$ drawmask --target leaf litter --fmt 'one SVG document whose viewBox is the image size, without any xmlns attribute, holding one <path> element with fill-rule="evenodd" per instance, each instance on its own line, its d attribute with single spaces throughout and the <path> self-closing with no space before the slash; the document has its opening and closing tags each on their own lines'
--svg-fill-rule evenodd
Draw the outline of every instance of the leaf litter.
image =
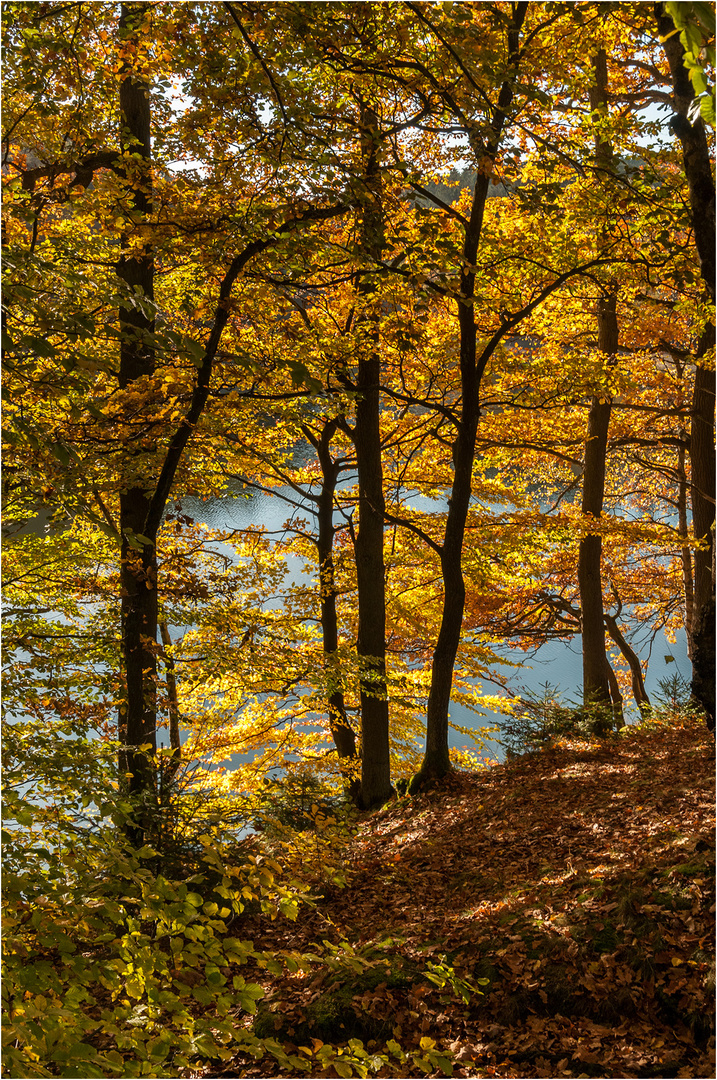
<svg viewBox="0 0 717 1080">
<path fill-rule="evenodd" d="M 349 884 L 321 888 L 315 909 L 303 908 L 296 922 L 253 917 L 242 929 L 258 946 L 295 954 L 318 951 L 319 943 L 348 944 L 354 959 L 339 977 L 337 966 L 264 975 L 263 1032 L 307 1053 L 324 1042 L 341 1045 L 356 1037 L 377 1054 L 393 1039 L 405 1050 L 432 1044 L 452 1063 L 427 1075 L 465 1077 L 714 1077 L 714 741 L 698 719 L 685 719 L 601 741 L 565 740 L 552 749 L 518 757 L 477 774 L 455 772 L 419 796 L 400 798 L 363 819 L 345 854 Z M 215 1076 L 286 1076 L 272 1061 L 236 1057 Z M 392 1064 L 374 1075 L 426 1075 L 425 1066 Z M 339 1075 L 316 1062 L 315 1076 Z"/>
</svg>

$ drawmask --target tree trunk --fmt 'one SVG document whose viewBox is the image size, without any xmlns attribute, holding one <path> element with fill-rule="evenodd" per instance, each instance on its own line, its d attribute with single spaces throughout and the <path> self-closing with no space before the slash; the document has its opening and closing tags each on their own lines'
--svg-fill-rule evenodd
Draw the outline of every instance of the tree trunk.
<svg viewBox="0 0 717 1080">
<path fill-rule="evenodd" d="M 175 671 L 175 664 L 173 658 L 165 651 L 164 656 L 169 728 L 169 741 L 172 752 L 172 773 L 175 772 L 181 758 L 180 716 Z M 165 620 L 160 620 L 159 627 L 162 643 L 165 649 L 171 648 L 172 643 L 167 624 Z"/>
<path fill-rule="evenodd" d="M 703 545 L 694 552 L 694 608 L 692 624 L 692 695 L 705 711 L 708 728 L 715 729 L 715 591 L 714 552 L 715 480 L 714 445 L 715 374 L 698 362 L 693 400 L 691 431 L 691 482 L 694 537 Z M 654 8 L 658 31 L 662 40 L 672 79 L 674 112 L 671 125 L 682 146 L 685 175 L 688 183 L 694 238 L 705 288 L 713 304 L 715 300 L 715 184 L 704 122 L 699 116 L 692 122 L 689 114 L 695 99 L 693 87 L 684 64 L 684 49 L 664 3 L 657 3 Z M 698 360 L 714 342 L 714 325 L 708 323 L 698 350 Z"/>
<path fill-rule="evenodd" d="M 393 794 L 390 777 L 389 736 L 389 714 L 386 679 L 384 525 L 384 504 L 380 425 L 380 388 L 381 366 L 379 342 L 379 313 L 361 313 L 358 323 L 358 357 L 356 419 L 353 437 L 356 452 L 358 479 L 358 531 L 355 544 L 358 599 L 358 626 L 357 649 L 360 666 L 360 691 L 362 735 L 360 806 L 365 809 L 384 804 Z M 371 108 L 364 106 L 361 114 L 365 191 L 361 230 L 361 252 L 367 261 L 380 259 L 384 245 L 377 116 Z M 368 301 L 375 288 L 371 275 L 363 270 L 360 275 L 357 288 L 360 297 Z"/>
<path fill-rule="evenodd" d="M 333 551 L 335 532 L 333 516 L 333 505 L 339 467 L 331 458 L 330 443 L 337 426 L 336 421 L 330 421 L 324 426 L 320 439 L 314 441 L 322 472 L 322 487 L 318 499 L 318 536 L 317 540 L 321 596 L 321 621 L 324 657 L 329 683 L 327 702 L 329 725 L 347 790 L 355 801 L 359 796 L 358 780 L 349 763 L 357 758 L 356 739 L 347 717 L 338 658 L 338 636 L 337 595 Z"/>
<path fill-rule="evenodd" d="M 582 654 L 583 668 L 583 699 L 585 705 L 606 705 L 610 703 L 609 679 L 607 670 L 609 666 L 605 646 L 604 614 L 601 569 L 602 539 L 599 534 L 589 534 L 582 539 L 579 546 L 578 575 L 581 609 Z M 612 404 L 593 395 L 588 420 L 588 436 L 585 452 L 582 505 L 582 513 L 600 519 L 603 505 L 607 439 Z M 614 295 L 607 302 L 612 301 L 614 313 Z M 615 338 L 617 335 L 617 324 L 615 319 Z"/>
<path fill-rule="evenodd" d="M 625 638 L 614 616 L 604 613 L 605 624 L 612 639 L 619 647 L 631 670 L 631 681 L 633 695 L 636 703 L 643 714 L 650 708 L 650 700 L 645 688 L 641 665 L 638 657 Z"/>
<path fill-rule="evenodd" d="M 713 592 L 712 569 L 712 529 L 715 519 L 715 460 L 714 451 L 715 371 L 701 365 L 700 361 L 714 343 L 714 327 L 708 324 L 697 352 L 697 362 L 691 412 L 690 456 L 691 460 L 691 500 L 694 538 L 702 545 L 694 552 L 694 606 L 697 611 L 707 603 Z"/>
<path fill-rule="evenodd" d="M 606 673 L 610 691 L 612 710 L 612 720 L 614 725 L 619 728 L 624 725 L 623 700 L 618 681 L 606 655 Z M 606 728 L 612 728 L 612 724 L 604 724 L 600 721 L 598 731 L 602 731 Z"/>
<path fill-rule="evenodd" d="M 693 656 L 693 642 L 692 638 L 694 611 L 694 587 L 692 554 L 688 542 L 689 535 L 688 530 L 687 507 L 688 485 L 685 463 L 685 446 L 680 446 L 678 453 L 678 498 L 677 502 L 678 516 L 678 532 L 682 542 L 681 553 L 682 572 L 685 601 L 685 628 L 687 640 L 688 657 L 692 660 Z M 686 434 L 685 430 L 680 430 L 680 438 L 686 441 Z"/>
<path fill-rule="evenodd" d="M 658 28 L 672 77 L 674 114 L 670 125 L 679 138 L 682 147 L 685 174 L 688 184 L 695 242 L 705 286 L 713 302 L 715 298 L 715 188 L 704 122 L 698 115 L 693 124 L 688 117 L 695 99 L 693 86 L 684 63 L 684 49 L 671 17 L 667 14 L 665 3 L 657 3 L 654 8 Z"/>
<path fill-rule="evenodd" d="M 121 627 L 126 697 L 120 709 L 120 770 L 126 774 L 130 793 L 142 793 L 149 804 L 156 798 L 153 759 L 156 748 L 156 684 L 157 568 L 155 535 L 137 542 L 135 535 L 144 536 L 153 488 L 144 476 L 140 447 L 133 443 L 125 448 L 127 486 L 120 494 L 121 566 Z M 119 35 L 125 50 L 124 69 L 119 89 L 120 109 L 120 141 L 123 155 L 120 164 L 127 185 L 125 213 L 141 220 L 151 213 L 152 198 L 149 85 L 134 73 L 132 59 L 140 43 L 140 25 L 149 5 L 145 3 L 123 3 L 120 16 Z M 153 313 L 122 301 L 119 314 L 121 331 L 119 382 L 121 390 L 127 389 L 134 381 L 153 374 L 155 368 L 154 329 Z M 127 292 L 146 299 L 151 305 L 154 297 L 154 261 L 151 247 L 129 251 L 129 231 L 121 237 L 122 253 L 115 269 Z M 142 826 L 130 830 L 133 840 L 141 840 Z"/>
<path fill-rule="evenodd" d="M 583 701 L 585 707 L 609 705 L 611 698 L 609 662 L 606 652 L 602 584 L 602 538 L 598 532 L 584 536 L 579 545 L 578 577 L 581 605 L 583 684 Z M 608 434 L 612 404 L 606 390 L 599 389 L 591 398 L 584 464 L 582 502 L 582 514 L 599 519 L 603 509 Z M 618 345 L 618 326 L 616 312 L 616 289 L 599 298 L 597 313 L 599 351 L 614 360 Z M 593 113 L 606 114 L 608 106 L 606 52 L 602 49 L 592 58 L 595 82 L 590 91 L 590 106 Z M 613 162 L 612 146 L 595 130 L 595 159 L 597 168 L 604 174 L 611 170 Z"/>
<path fill-rule="evenodd" d="M 705 711 L 707 726 L 713 731 L 715 726 L 715 579 L 714 575 L 715 467 L 714 443 L 715 391 L 715 372 L 700 365 L 699 360 L 714 341 L 714 328 L 710 323 L 705 331 L 698 352 L 691 416 L 691 496 L 694 539 L 700 543 L 694 554 L 694 608 L 692 630 L 692 696 Z"/>
<path fill-rule="evenodd" d="M 478 361 L 476 354 L 476 327 L 474 311 L 476 262 L 492 168 L 501 140 L 513 94 L 512 83 L 507 79 L 502 85 L 485 144 L 473 137 L 472 144 L 478 166 L 470 217 L 465 229 L 458 303 L 460 342 L 461 404 L 453 450 L 454 475 L 441 554 L 443 586 L 443 603 L 440 628 L 433 656 L 427 712 L 426 746 L 421 768 L 410 784 L 413 793 L 427 780 L 445 775 L 450 769 L 448 738 L 448 719 L 455 662 L 460 641 L 465 601 L 465 586 L 462 570 L 462 551 L 472 490 L 472 475 L 480 407 L 479 393 L 482 376 L 489 353 L 485 352 Z M 516 72 L 519 54 L 519 36 L 528 8 L 526 3 L 513 4 L 513 13 L 508 32 L 508 64 Z"/>
</svg>

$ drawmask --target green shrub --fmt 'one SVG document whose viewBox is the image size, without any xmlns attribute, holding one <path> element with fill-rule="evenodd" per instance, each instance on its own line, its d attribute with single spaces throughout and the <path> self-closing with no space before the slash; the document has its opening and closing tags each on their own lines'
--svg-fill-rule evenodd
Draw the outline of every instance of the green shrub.
<svg viewBox="0 0 717 1080">
<path fill-rule="evenodd" d="M 509 755 L 517 755 L 548 747 L 558 738 L 571 735 L 603 737 L 614 730 L 615 724 L 611 707 L 600 704 L 588 705 L 563 704 L 559 695 L 559 688 L 546 681 L 540 694 L 526 690 L 520 701 L 520 710 L 506 718 L 502 725 L 501 740 Z"/>
</svg>

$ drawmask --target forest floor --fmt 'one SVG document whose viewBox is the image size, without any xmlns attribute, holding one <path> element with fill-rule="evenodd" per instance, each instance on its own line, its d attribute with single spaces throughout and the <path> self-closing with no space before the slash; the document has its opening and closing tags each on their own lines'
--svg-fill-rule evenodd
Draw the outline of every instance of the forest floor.
<svg viewBox="0 0 717 1080">
<path fill-rule="evenodd" d="M 364 818 L 344 854 L 347 885 L 324 887 L 315 907 L 302 907 L 296 922 L 251 917 L 240 930 L 262 948 L 315 953 L 322 942 L 349 942 L 356 957 L 312 973 L 258 974 L 267 992 L 257 1019 L 257 1033 L 310 1049 L 359 1038 L 380 1053 L 392 1038 L 405 1050 L 430 1046 L 451 1056 L 452 1066 L 432 1068 L 430 1075 L 466 1077 L 714 1077 L 714 742 L 700 722 L 688 720 L 598 742 L 568 741 L 553 750 L 522 756 L 478 774 L 456 773 L 423 795 L 400 799 Z M 287 1076 L 270 1060 L 235 1059 L 212 1076 Z M 481 986 L 463 1002 L 458 981 L 440 988 L 424 976 L 431 971 L 440 980 L 440 964 L 451 965 L 458 980 Z M 389 1075 L 426 1075 L 417 1065 L 396 1063 Z"/>
</svg>

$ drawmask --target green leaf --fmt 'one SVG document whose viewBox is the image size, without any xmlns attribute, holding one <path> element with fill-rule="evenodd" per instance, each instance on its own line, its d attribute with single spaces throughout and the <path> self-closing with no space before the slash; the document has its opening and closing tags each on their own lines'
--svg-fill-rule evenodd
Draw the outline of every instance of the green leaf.
<svg viewBox="0 0 717 1080">
<path fill-rule="evenodd" d="M 715 128 L 717 122 L 716 117 L 715 101 L 713 95 L 705 95 L 700 100 L 700 114 L 705 123 Z"/>
<path fill-rule="evenodd" d="M 20 347 L 23 349 L 28 349 L 38 356 L 49 358 L 56 356 L 56 349 L 44 338 L 34 335 L 26 335 L 21 340 Z"/>
<path fill-rule="evenodd" d="M 156 857 L 158 853 L 154 848 L 149 845 L 145 845 L 135 852 L 135 853 L 138 858 L 145 859 Z"/>
</svg>

